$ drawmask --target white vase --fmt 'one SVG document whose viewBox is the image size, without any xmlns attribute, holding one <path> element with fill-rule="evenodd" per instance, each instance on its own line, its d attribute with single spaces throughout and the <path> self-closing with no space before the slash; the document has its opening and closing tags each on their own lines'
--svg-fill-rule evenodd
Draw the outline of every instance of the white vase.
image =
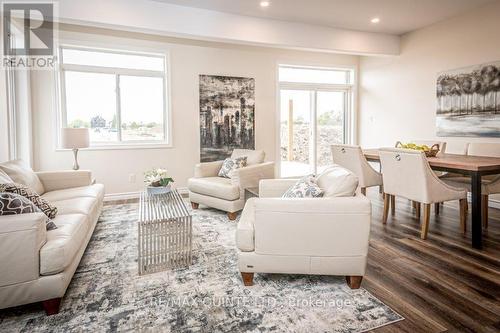
<svg viewBox="0 0 500 333">
<path fill-rule="evenodd" d="M 150 195 L 163 194 L 168 193 L 172 191 L 171 186 L 172 185 L 169 185 L 165 186 L 160 186 L 156 187 L 152 186 L 147 186 L 147 193 Z"/>
</svg>

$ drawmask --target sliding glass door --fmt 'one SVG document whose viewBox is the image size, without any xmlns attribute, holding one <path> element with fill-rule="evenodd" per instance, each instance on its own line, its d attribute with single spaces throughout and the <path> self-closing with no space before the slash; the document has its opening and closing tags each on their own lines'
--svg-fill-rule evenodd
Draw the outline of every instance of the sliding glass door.
<svg viewBox="0 0 500 333">
<path fill-rule="evenodd" d="M 281 88 L 280 93 L 280 146 L 281 164 L 280 171 L 281 177 L 294 177 L 319 172 L 332 163 L 330 148 L 331 144 L 346 142 L 346 118 L 348 107 L 348 90 L 336 89 L 299 89 Z"/>
</svg>

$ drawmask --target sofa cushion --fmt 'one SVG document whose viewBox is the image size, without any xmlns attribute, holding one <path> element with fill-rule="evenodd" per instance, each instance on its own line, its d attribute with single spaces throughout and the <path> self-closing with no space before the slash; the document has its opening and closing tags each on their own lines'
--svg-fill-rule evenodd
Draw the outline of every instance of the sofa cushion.
<svg viewBox="0 0 500 333">
<path fill-rule="evenodd" d="M 42 197 L 51 202 L 82 197 L 89 197 L 96 198 L 103 201 L 104 195 L 104 184 L 94 184 L 94 185 L 64 189 L 52 191 L 44 193 Z"/>
<path fill-rule="evenodd" d="M 224 160 L 220 170 L 219 171 L 218 176 L 220 177 L 231 178 L 232 171 L 238 169 L 245 167 L 247 164 L 247 158 L 248 157 L 244 156 L 243 157 L 233 158 L 227 158 Z"/>
<path fill-rule="evenodd" d="M 320 188 L 324 191 L 324 197 L 339 197 L 354 196 L 356 190 L 358 186 L 358 180 L 357 176 L 350 171 L 340 166 L 336 165 L 329 167 L 316 177 L 316 182 Z"/>
<path fill-rule="evenodd" d="M 0 184 L 0 192 L 4 192 L 15 193 L 21 195 L 29 200 L 35 204 L 43 213 L 47 215 L 48 218 L 53 219 L 56 215 L 58 211 L 56 206 L 53 205 L 48 201 L 43 198 L 36 192 L 27 186 L 22 184 L 12 183 L 5 184 Z"/>
<path fill-rule="evenodd" d="M 0 163 L 0 170 L 3 170 L 15 183 L 19 183 L 27 186 L 33 190 L 40 195 L 44 194 L 44 189 L 43 185 L 38 177 L 34 171 L 26 164 L 21 160 L 7 161 L 9 162 Z"/>
<path fill-rule="evenodd" d="M 53 220 L 59 227 L 55 230 L 47 231 L 47 241 L 40 251 L 40 275 L 52 275 L 61 272 L 70 265 L 81 247 L 86 237 L 89 228 L 86 215 L 82 214 L 60 214 Z"/>
<path fill-rule="evenodd" d="M 0 169 L 0 184 L 5 183 L 12 183 L 14 182 L 4 171 Z"/>
<path fill-rule="evenodd" d="M 214 197 L 226 200 L 237 200 L 240 198 L 240 194 L 239 187 L 232 184 L 230 179 L 221 177 L 207 177 L 205 178 L 192 178 L 188 180 L 188 189 L 192 192 L 200 194 Z"/>
<path fill-rule="evenodd" d="M 231 158 L 236 158 L 244 156 L 248 157 L 247 158 L 247 165 L 251 165 L 260 164 L 264 162 L 265 158 L 265 152 L 262 150 L 239 149 L 238 149 L 234 149 L 232 153 Z"/>
<path fill-rule="evenodd" d="M 315 177 L 313 175 L 309 175 L 304 177 L 299 180 L 284 193 L 282 197 L 285 198 L 317 198 L 323 196 L 323 191 L 316 183 Z"/>
</svg>

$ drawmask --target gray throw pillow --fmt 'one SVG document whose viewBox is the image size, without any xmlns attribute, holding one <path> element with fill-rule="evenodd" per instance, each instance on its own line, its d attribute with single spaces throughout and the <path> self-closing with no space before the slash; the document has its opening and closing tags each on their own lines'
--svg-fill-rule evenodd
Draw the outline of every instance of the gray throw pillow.
<svg viewBox="0 0 500 333">
<path fill-rule="evenodd" d="M 316 183 L 314 175 L 309 175 L 304 177 L 299 180 L 283 194 L 282 198 L 315 198 L 322 197 L 324 192 Z"/>
<path fill-rule="evenodd" d="M 232 159 L 234 158 L 226 158 L 223 163 L 221 168 L 218 174 L 218 176 L 227 178 L 231 178 L 231 172 L 234 170 L 245 167 L 247 164 L 247 158 L 248 157 L 245 156 Z"/>
<path fill-rule="evenodd" d="M 26 198 L 35 204 L 42 212 L 46 214 L 48 218 L 52 219 L 56 217 L 57 212 L 57 208 L 50 203 L 28 187 L 24 185 L 15 183 L 9 183 L 5 184 L 0 184 L 0 192 L 6 192 L 18 194 Z"/>
<path fill-rule="evenodd" d="M 0 192 L 0 215 L 11 215 L 31 213 L 41 212 L 41 210 L 32 202 L 26 198 L 18 194 L 4 192 Z M 46 230 L 53 230 L 58 228 L 48 217 L 46 220 Z"/>
</svg>

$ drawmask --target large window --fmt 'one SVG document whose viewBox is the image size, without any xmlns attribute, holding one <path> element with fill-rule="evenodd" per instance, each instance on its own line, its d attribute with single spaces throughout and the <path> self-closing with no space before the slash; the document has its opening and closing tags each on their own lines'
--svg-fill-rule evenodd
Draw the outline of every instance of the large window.
<svg viewBox="0 0 500 333">
<path fill-rule="evenodd" d="M 124 51 L 92 49 L 64 46 L 60 48 L 61 115 L 61 127 L 84 127 L 90 129 L 90 140 L 92 146 L 168 143 L 167 70 L 166 55 L 137 53 L 132 53 Z"/>
<path fill-rule="evenodd" d="M 290 66 L 282 65 L 279 69 L 280 95 L 280 171 L 281 177 L 291 177 L 320 172 L 332 163 L 330 145 L 337 143 L 349 143 L 351 134 L 351 130 L 349 125 L 352 121 L 352 91 L 354 73 L 352 69 L 338 69 Z"/>
</svg>

